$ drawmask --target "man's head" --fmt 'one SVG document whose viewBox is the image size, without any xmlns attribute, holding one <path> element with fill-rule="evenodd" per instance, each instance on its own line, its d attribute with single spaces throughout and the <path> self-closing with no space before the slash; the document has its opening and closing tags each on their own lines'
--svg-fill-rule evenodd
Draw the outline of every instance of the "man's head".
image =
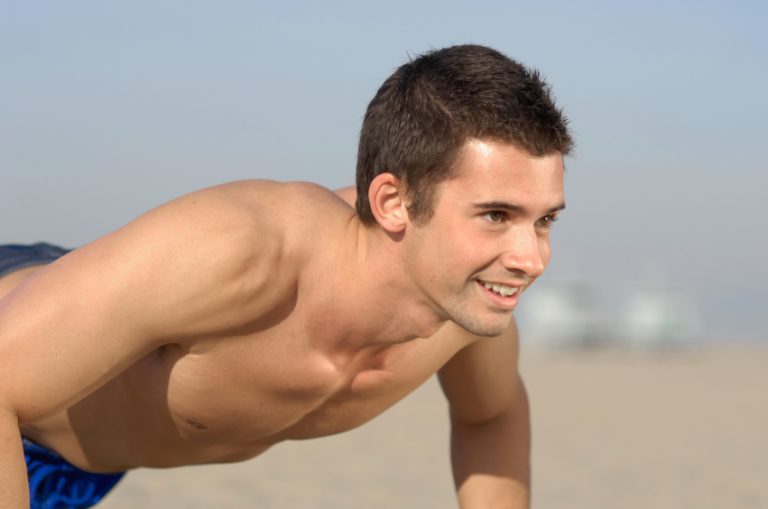
<svg viewBox="0 0 768 509">
<path fill-rule="evenodd" d="M 454 175 L 454 164 L 461 148 L 472 138 L 512 144 L 536 157 L 554 153 L 567 154 L 573 145 L 564 116 L 555 106 L 548 87 L 535 71 L 531 71 L 493 49 L 474 45 L 461 45 L 430 52 L 402 66 L 385 81 L 368 107 L 361 131 L 357 168 L 357 211 L 362 222 L 369 225 L 375 223 L 368 199 L 369 186 L 375 177 L 382 173 L 392 173 L 404 186 L 410 219 L 416 223 L 424 223 L 431 218 L 436 185 Z"/>
</svg>

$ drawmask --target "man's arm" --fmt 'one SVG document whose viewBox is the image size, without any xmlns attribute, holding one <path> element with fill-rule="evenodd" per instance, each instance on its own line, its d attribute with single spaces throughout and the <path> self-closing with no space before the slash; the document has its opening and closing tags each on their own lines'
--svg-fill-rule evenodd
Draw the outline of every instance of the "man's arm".
<svg viewBox="0 0 768 509">
<path fill-rule="evenodd" d="M 52 415 L 77 402 L 159 346 L 236 328 L 264 311 L 274 281 L 275 267 L 271 263 L 279 251 L 279 240 L 248 203 L 253 200 L 277 214 L 273 201 L 283 201 L 263 185 L 245 192 L 235 186 L 215 188 L 185 196 L 148 213 L 123 228 L 69 254 L 36 273 L 0 301 L 0 505 L 0 509 L 28 509 L 27 483 L 19 429 L 20 424 L 34 422 Z"/>
<path fill-rule="evenodd" d="M 17 416 L 13 411 L 0 407 L 0 509 L 25 509 L 30 507 L 29 503 L 25 462 L 19 433 Z"/>
<path fill-rule="evenodd" d="M 507 331 L 495 338 L 480 338 L 457 354 L 439 372 L 441 384 L 450 404 L 452 465 L 460 506 L 464 509 L 529 508 L 530 470 L 530 424 L 527 395 L 518 371 L 518 339 L 514 321 Z M 454 324 L 449 324 L 453 329 L 449 333 L 470 335 Z"/>
</svg>

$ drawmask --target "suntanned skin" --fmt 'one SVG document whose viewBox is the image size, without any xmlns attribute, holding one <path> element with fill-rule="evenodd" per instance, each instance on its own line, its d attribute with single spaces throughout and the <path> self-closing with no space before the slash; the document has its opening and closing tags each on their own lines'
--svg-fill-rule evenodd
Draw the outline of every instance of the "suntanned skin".
<svg viewBox="0 0 768 509">
<path fill-rule="evenodd" d="M 52 449 L 78 467 L 95 472 L 246 460 L 285 440 L 314 438 L 349 430 L 375 417 L 438 372 L 451 407 L 454 469 L 461 507 L 523 507 L 527 505 L 529 431 L 526 395 L 517 372 L 517 338 L 511 315 L 520 293 L 540 275 L 549 260 L 549 224 L 563 204 L 563 168 L 560 154 L 536 158 L 511 145 L 471 140 L 462 151 L 457 176 L 439 185 L 432 220 L 419 226 L 409 219 L 402 187 L 392 174 L 379 175 L 368 192 L 378 225 L 363 227 L 351 206 L 355 191 L 332 192 L 312 184 L 247 181 L 228 184 L 189 194 L 149 212 L 123 228 L 48 265 L 15 271 L 0 280 L 0 508 L 28 508 L 25 473 L 18 432 Z M 520 287 L 519 294 L 501 298 L 477 281 Z"/>
</svg>

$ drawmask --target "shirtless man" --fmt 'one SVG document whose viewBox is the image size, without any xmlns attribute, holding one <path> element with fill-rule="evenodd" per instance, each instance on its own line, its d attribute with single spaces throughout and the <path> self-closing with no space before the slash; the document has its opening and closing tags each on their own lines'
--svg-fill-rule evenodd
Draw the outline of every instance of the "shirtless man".
<svg viewBox="0 0 768 509">
<path fill-rule="evenodd" d="M 549 259 L 549 228 L 563 206 L 563 157 L 572 146 L 565 122 L 538 76 L 493 50 L 477 46 L 457 46 L 429 53 L 402 66 L 385 82 L 369 106 L 362 129 L 355 190 L 334 193 L 312 184 L 251 181 L 230 183 L 186 195 L 149 212 L 119 230 L 66 254 L 52 246 L 1 248 L 0 257 L 0 365 L 0 508 L 29 508 L 28 493 L 74 507 L 89 507 L 128 469 L 239 461 L 255 457 L 280 441 L 325 436 L 354 428 L 377 416 L 437 372 L 450 405 L 453 468 L 461 508 L 515 508 L 528 506 L 529 422 L 525 392 L 516 367 L 518 348 L 512 313 L 522 293 L 542 273 Z M 82 480 L 95 490 L 90 500 L 73 501 L 83 488 L 64 492 Z"/>
</svg>

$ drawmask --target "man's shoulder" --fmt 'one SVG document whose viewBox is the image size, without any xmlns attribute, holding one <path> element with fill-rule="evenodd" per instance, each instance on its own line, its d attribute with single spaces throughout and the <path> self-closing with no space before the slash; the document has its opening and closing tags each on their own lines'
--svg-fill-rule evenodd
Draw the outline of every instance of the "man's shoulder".
<svg viewBox="0 0 768 509">
<path fill-rule="evenodd" d="M 123 300 L 152 302 L 152 311 L 143 310 L 144 315 L 152 314 L 153 323 L 146 328 L 153 331 L 182 330 L 184 336 L 193 337 L 202 330 L 213 330 L 240 325 L 243 317 L 263 316 L 282 303 L 317 253 L 317 238 L 330 238 L 336 226 L 322 229 L 323 217 L 340 217 L 347 206 L 330 191 L 312 184 L 248 180 L 226 183 L 188 193 L 151 210 L 125 226 L 77 250 L 67 263 L 67 270 L 85 274 L 95 272 L 108 274 L 110 287 L 118 288 Z M 328 224 L 341 224 L 337 218 Z"/>
<path fill-rule="evenodd" d="M 192 227 L 198 231 L 210 228 L 221 232 L 223 227 L 230 232 L 242 230 L 270 236 L 318 228 L 318 225 L 329 224 L 354 216 L 354 210 L 329 189 L 309 182 L 280 182 L 265 180 L 242 180 L 225 183 L 191 192 L 170 201 L 145 215 L 143 222 L 152 222 L 154 218 L 162 228 Z"/>
<path fill-rule="evenodd" d="M 175 199 L 150 211 L 109 236 L 94 243 L 91 251 L 117 250 L 141 256 L 142 262 L 165 265 L 172 259 L 175 265 L 186 263 L 204 268 L 213 275 L 232 272 L 232 267 L 274 267 L 280 264 L 282 272 L 299 272 L 307 259 L 315 256 L 318 238 L 328 239 L 337 234 L 354 214 L 353 210 L 331 191 L 310 183 L 286 183 L 257 180 L 246 180 L 226 183 L 192 192 Z"/>
<path fill-rule="evenodd" d="M 275 219 L 283 220 L 286 216 L 292 216 L 295 221 L 303 221 L 321 220 L 338 216 L 348 216 L 354 213 L 353 209 L 331 190 L 310 182 L 281 182 L 266 180 L 242 180 L 222 184 L 197 191 L 181 198 L 196 201 L 202 198 L 213 207 L 224 208 L 231 212 L 249 215 L 254 212 L 257 218 L 263 221 Z"/>
<path fill-rule="evenodd" d="M 243 254 L 257 251 L 300 268 L 307 259 L 318 256 L 318 239 L 331 239 L 341 236 L 355 214 L 354 209 L 332 191 L 319 185 L 307 182 L 281 182 L 262 180 L 245 180 L 231 182 L 200 190 L 181 198 L 177 206 L 181 216 L 185 216 L 184 223 L 197 222 L 196 228 L 206 229 L 208 237 L 229 245 L 231 249 Z"/>
</svg>

